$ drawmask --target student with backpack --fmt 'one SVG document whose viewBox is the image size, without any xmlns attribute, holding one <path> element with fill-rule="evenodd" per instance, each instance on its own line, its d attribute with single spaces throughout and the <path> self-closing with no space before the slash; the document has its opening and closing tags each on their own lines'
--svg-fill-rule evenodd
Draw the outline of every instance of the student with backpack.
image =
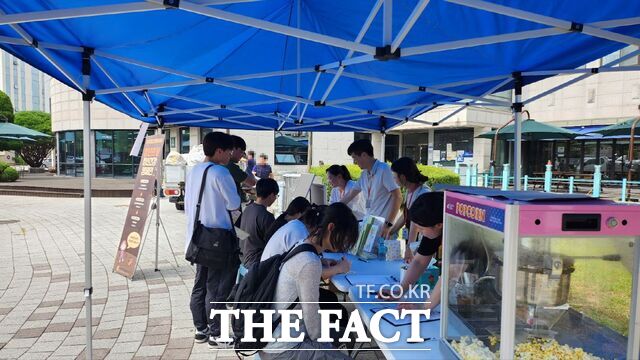
<svg viewBox="0 0 640 360">
<path fill-rule="evenodd" d="M 189 262 L 196 263 L 196 271 L 190 304 L 194 325 L 196 329 L 195 341 L 200 343 L 208 341 L 215 345 L 214 338 L 220 336 L 220 317 L 210 319 L 211 308 L 222 309 L 235 281 L 239 260 L 238 246 L 230 212 L 240 208 L 240 199 L 233 179 L 225 165 L 230 161 L 233 145 L 231 137 L 221 132 L 210 132 L 203 139 L 204 162 L 197 165 L 189 172 L 185 185 L 185 213 L 187 217 L 185 256 Z M 230 250 L 222 254 L 218 249 Z M 219 244 L 211 245 L 219 240 Z M 212 234 L 216 236 L 206 236 Z"/>
<path fill-rule="evenodd" d="M 349 357 L 334 349 L 327 343 L 320 343 L 316 341 L 320 336 L 320 292 L 318 284 L 322 276 L 322 267 L 321 255 L 324 251 L 339 252 L 346 252 L 355 244 L 358 234 L 358 222 L 349 207 L 342 203 L 335 203 L 325 208 L 318 227 L 302 242 L 287 253 L 276 255 L 255 265 L 241 282 L 234 299 L 234 308 L 269 309 L 280 310 L 298 308 L 302 308 L 302 319 L 299 331 L 306 334 L 303 342 L 291 343 L 278 342 L 262 343 L 244 343 L 236 340 L 235 349 L 246 349 L 250 347 L 256 350 L 260 350 L 259 355 L 262 360 L 281 359 L 349 359 Z M 242 321 L 234 321 L 233 327 L 237 340 L 242 336 L 244 328 Z M 274 337 L 279 338 L 281 333 L 279 318 L 274 323 Z M 292 338 L 298 335 L 292 332 Z M 254 333 L 254 337 L 259 338 L 258 334 Z"/>
<path fill-rule="evenodd" d="M 299 219 L 302 215 L 312 204 L 305 198 L 300 196 L 293 199 L 289 204 L 285 211 L 279 216 L 275 220 L 266 232 L 264 241 L 266 242 L 282 227 L 291 221 Z"/>
</svg>

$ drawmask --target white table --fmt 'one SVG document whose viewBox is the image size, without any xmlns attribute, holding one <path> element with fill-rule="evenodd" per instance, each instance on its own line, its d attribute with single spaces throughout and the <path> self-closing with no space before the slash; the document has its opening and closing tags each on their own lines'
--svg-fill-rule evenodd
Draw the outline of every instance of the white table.
<svg viewBox="0 0 640 360">
<path fill-rule="evenodd" d="M 364 261 L 354 255 L 338 253 L 324 253 L 324 257 L 328 259 L 339 260 L 342 256 L 346 256 L 351 262 L 351 270 L 348 274 L 369 275 L 387 275 L 396 279 L 397 279 L 396 284 L 400 279 L 400 274 L 401 266 L 405 263 L 401 260 L 395 261 L 387 261 L 375 259 Z M 352 286 L 346 278 L 347 273 L 331 277 L 331 283 L 341 292 L 348 293 Z"/>
<path fill-rule="evenodd" d="M 440 321 L 422 322 L 420 327 L 421 337 L 430 339 L 421 343 L 411 343 L 405 342 L 410 336 L 410 325 L 395 327 L 382 319 L 380 332 L 385 336 L 391 337 L 397 330 L 400 334 L 400 341 L 391 343 L 376 342 L 378 346 L 387 359 L 409 360 L 424 359 L 450 359 L 453 355 L 447 347 L 440 340 Z M 384 305 L 392 306 L 398 302 L 378 301 L 373 294 L 369 294 L 352 285 L 346 278 L 346 274 L 332 276 L 331 283 L 340 291 L 348 294 L 368 328 L 373 315 L 372 308 Z M 393 261 L 385 261 L 375 259 L 364 261 L 350 254 L 325 253 L 324 258 L 338 260 L 345 255 L 352 263 L 350 274 L 367 275 L 386 275 L 400 280 L 400 269 L 403 264 L 403 260 Z M 369 303 L 374 301 L 378 303 Z"/>
<path fill-rule="evenodd" d="M 376 341 L 376 343 L 387 359 L 407 360 L 424 359 L 450 359 L 452 355 L 446 345 L 441 342 L 439 337 L 440 333 L 440 321 L 438 320 L 420 323 L 420 336 L 429 340 L 419 343 L 409 343 L 405 340 L 410 337 L 410 325 L 394 326 L 383 319 L 380 323 L 380 330 L 381 334 L 387 337 L 391 337 L 397 331 L 400 335 L 399 341 L 388 343 Z M 368 328 L 374 312 L 370 309 L 386 305 L 390 307 L 394 306 L 398 302 L 388 302 L 380 301 L 377 303 L 370 303 L 376 301 L 372 295 L 360 294 L 354 286 L 349 293 L 350 298 Z M 410 301 L 419 301 L 419 299 L 413 299 Z M 439 311 L 438 307 L 435 311 Z"/>
</svg>

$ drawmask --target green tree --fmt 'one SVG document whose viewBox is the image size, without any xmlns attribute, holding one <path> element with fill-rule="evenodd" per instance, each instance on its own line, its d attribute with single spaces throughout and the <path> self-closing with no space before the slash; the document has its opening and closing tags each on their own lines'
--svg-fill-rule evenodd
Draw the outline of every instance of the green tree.
<svg viewBox="0 0 640 360">
<path fill-rule="evenodd" d="M 7 94 L 1 91 L 0 92 L 0 122 L 5 120 L 10 122 L 14 122 L 14 109 L 11 100 Z"/>
<path fill-rule="evenodd" d="M 54 137 L 35 140 L 35 142 L 23 142 L 22 147 L 16 152 L 22 157 L 26 163 L 32 167 L 40 167 L 43 161 L 48 155 L 55 145 Z M 51 128 L 51 117 L 48 113 L 37 111 L 25 111 L 15 113 L 15 124 L 34 130 L 50 135 L 52 135 Z"/>
</svg>

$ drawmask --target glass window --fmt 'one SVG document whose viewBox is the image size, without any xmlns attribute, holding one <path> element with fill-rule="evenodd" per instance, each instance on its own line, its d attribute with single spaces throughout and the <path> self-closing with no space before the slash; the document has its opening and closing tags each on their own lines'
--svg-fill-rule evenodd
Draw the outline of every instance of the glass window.
<svg viewBox="0 0 640 360">
<path fill-rule="evenodd" d="M 360 140 L 362 139 L 366 139 L 370 141 L 372 140 L 372 135 L 371 133 L 361 132 L 354 132 L 354 141 Z"/>
<path fill-rule="evenodd" d="M 213 131 L 213 128 L 199 128 L 200 130 L 200 142 L 201 144 L 206 134 Z"/>
<path fill-rule="evenodd" d="M 640 56 L 636 55 L 625 60 L 620 63 L 620 66 L 629 66 L 638 65 Z M 625 56 L 637 50 L 638 50 L 638 46 L 637 46 L 631 45 L 633 46 L 628 46 L 620 50 L 620 53 L 621 57 Z"/>
<path fill-rule="evenodd" d="M 426 164 L 428 160 L 427 158 L 428 147 L 428 141 L 429 137 L 427 132 L 423 132 L 419 133 L 407 133 L 403 134 L 403 156 L 408 157 L 412 159 L 418 163 Z M 427 150 L 423 151 L 421 149 L 427 149 Z"/>
<path fill-rule="evenodd" d="M 306 165 L 308 160 L 308 132 L 288 132 L 284 131 L 275 133 L 275 164 L 280 165 Z"/>
<path fill-rule="evenodd" d="M 570 143 L 569 153 L 568 166 L 568 171 L 575 172 L 581 172 L 582 166 L 582 142 L 575 141 Z"/>
<path fill-rule="evenodd" d="M 614 144 L 612 140 L 606 141 L 600 141 L 600 148 L 599 163 L 601 166 L 601 171 L 604 178 L 612 179 L 614 176 L 614 155 L 613 157 L 614 149 Z M 588 169 L 585 169 L 586 172 Z"/>
<path fill-rule="evenodd" d="M 597 157 L 598 141 L 584 141 L 584 155 L 582 171 L 585 172 L 593 173 L 596 165 L 600 165 L 600 161 Z"/>
<path fill-rule="evenodd" d="M 96 161 L 96 177 L 113 177 L 113 162 L 114 158 L 113 149 L 113 131 L 95 131 L 95 139 L 96 147 L 95 151 Z"/>
<path fill-rule="evenodd" d="M 133 158 L 129 155 L 137 133 L 136 131 L 128 131 L 113 131 L 113 152 L 114 176 L 119 177 L 134 177 L 132 162 L 133 164 Z"/>
<path fill-rule="evenodd" d="M 170 140 L 171 138 L 169 129 L 165 129 L 167 130 L 164 130 L 165 139 L 164 150 L 164 158 L 166 158 L 170 151 L 171 150 L 170 145 Z"/>
<path fill-rule="evenodd" d="M 473 157 L 473 129 L 456 129 L 454 130 L 441 130 L 435 131 L 434 138 L 434 151 L 440 151 L 440 160 L 445 160 L 452 163 L 457 159 L 460 160 L 460 157 L 465 158 Z M 437 162 L 435 158 L 433 162 Z"/>
<path fill-rule="evenodd" d="M 392 162 L 399 158 L 399 135 L 391 134 L 387 134 L 385 137 L 385 162 Z"/>
<path fill-rule="evenodd" d="M 181 127 L 179 131 L 180 137 L 180 147 L 179 149 L 181 154 L 188 154 L 190 150 L 190 128 L 186 127 L 182 128 Z"/>
</svg>

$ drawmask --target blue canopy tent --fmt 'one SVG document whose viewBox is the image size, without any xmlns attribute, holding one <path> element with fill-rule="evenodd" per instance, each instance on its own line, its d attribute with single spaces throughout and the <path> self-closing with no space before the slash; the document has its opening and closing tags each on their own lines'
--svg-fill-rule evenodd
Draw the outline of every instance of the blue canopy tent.
<svg viewBox="0 0 640 360">
<path fill-rule="evenodd" d="M 269 0 L 93 0 L 32 0 L 0 3 L 0 47 L 84 94 L 84 142 L 89 143 L 90 101 L 94 99 L 144 122 L 235 129 L 327 131 L 386 131 L 406 122 L 424 122 L 415 117 L 440 105 L 455 103 L 466 106 L 512 106 L 515 115 L 514 170 L 516 190 L 520 183 L 520 112 L 523 105 L 570 83 L 577 82 L 597 72 L 640 70 L 639 66 L 613 67 L 638 51 L 596 69 L 575 68 L 630 44 L 640 45 L 640 2 L 581 0 L 536 1 L 430 0 L 395 1 L 391 0 Z M 85 165 L 85 236 L 88 357 L 91 353 L 91 207 L 90 184 L 91 164 L 88 160 Z M 565 73 L 581 75 L 532 99 L 521 99 L 522 86 L 545 77 Z M 513 103 L 488 97 L 493 92 L 514 89 Z M 630 354 L 638 354 L 638 340 L 628 342 Z M 501 343 L 506 352 L 513 347 L 513 338 Z M 84 159 L 92 159 L 90 146 L 85 147 Z M 425 122 L 435 126 L 447 120 L 451 115 L 436 122 Z"/>
</svg>

